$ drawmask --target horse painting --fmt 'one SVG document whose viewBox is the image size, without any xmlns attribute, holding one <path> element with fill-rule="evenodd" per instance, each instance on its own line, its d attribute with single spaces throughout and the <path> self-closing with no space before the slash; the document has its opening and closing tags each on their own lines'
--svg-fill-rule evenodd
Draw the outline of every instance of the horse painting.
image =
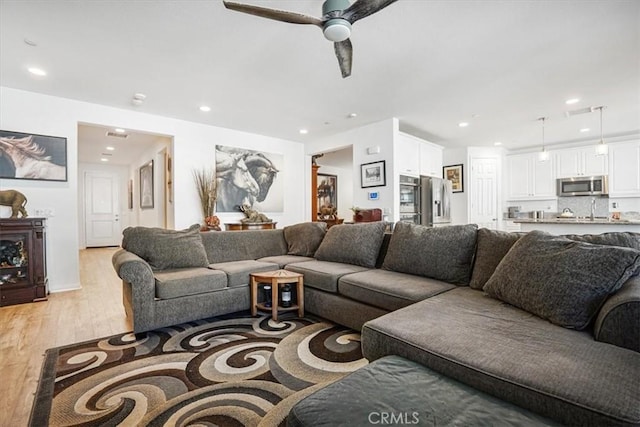
<svg viewBox="0 0 640 427">
<path fill-rule="evenodd" d="M 244 205 L 254 207 L 255 203 L 265 201 L 279 171 L 274 164 L 265 154 L 249 150 L 245 150 L 228 147 L 216 146 L 216 176 L 218 185 L 217 196 L 217 212 L 231 212 L 238 211 Z"/>
<path fill-rule="evenodd" d="M 13 176 L 5 176 L 10 178 L 14 177 L 16 178 L 46 180 L 53 180 L 66 181 L 66 168 L 51 161 L 51 156 L 47 155 L 46 149 L 33 140 L 33 136 L 30 135 L 22 138 L 8 137 L 0 137 L 0 155 L 11 164 L 11 168 L 14 172 Z"/>
</svg>

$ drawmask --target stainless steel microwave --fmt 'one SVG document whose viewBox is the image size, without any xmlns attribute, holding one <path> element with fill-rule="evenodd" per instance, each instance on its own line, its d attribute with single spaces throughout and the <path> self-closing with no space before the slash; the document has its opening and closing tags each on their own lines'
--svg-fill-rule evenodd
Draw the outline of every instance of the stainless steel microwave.
<svg viewBox="0 0 640 427">
<path fill-rule="evenodd" d="M 581 196 L 608 196 L 608 177 L 605 175 L 600 176 L 565 178 L 557 179 L 557 195 L 562 197 Z"/>
</svg>

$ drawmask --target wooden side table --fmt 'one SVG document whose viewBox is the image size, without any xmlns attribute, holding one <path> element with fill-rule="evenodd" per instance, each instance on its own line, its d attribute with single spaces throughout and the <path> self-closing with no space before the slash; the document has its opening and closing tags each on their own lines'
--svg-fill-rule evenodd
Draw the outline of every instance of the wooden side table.
<svg viewBox="0 0 640 427">
<path fill-rule="evenodd" d="M 298 310 L 298 317 L 304 317 L 304 291 L 303 274 L 293 272 L 286 270 L 277 270 L 271 271 L 255 273 L 250 273 L 251 281 L 250 285 L 251 289 L 251 310 L 252 316 L 256 316 L 258 309 L 264 311 L 271 311 L 273 320 L 277 322 L 278 311 L 289 311 Z M 297 302 L 289 307 L 283 307 L 278 304 L 280 299 L 278 297 L 280 285 L 295 283 L 297 287 Z M 259 283 L 270 284 L 272 295 L 271 300 L 272 302 L 271 307 L 267 307 L 262 303 L 258 303 L 258 287 Z"/>
<path fill-rule="evenodd" d="M 277 222 L 259 223 L 244 223 L 238 222 L 240 223 L 225 223 L 225 227 L 226 231 L 231 231 L 252 230 L 262 230 L 275 229 Z"/>
</svg>

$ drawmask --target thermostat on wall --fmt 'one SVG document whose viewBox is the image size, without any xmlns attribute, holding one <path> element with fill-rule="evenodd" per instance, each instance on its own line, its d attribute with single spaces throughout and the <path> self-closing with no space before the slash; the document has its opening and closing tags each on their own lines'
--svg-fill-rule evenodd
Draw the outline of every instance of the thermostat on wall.
<svg viewBox="0 0 640 427">
<path fill-rule="evenodd" d="M 368 192 L 368 199 L 371 200 L 378 200 L 379 198 L 379 192 L 375 191 L 377 192 Z"/>
</svg>

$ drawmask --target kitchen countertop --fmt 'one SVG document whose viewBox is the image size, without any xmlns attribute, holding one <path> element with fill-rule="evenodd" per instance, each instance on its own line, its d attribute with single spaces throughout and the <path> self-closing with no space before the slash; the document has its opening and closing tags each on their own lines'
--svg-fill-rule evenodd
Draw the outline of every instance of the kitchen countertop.
<svg viewBox="0 0 640 427">
<path fill-rule="evenodd" d="M 534 224 L 596 224 L 603 225 L 601 224 L 614 225 L 625 225 L 640 224 L 640 220 L 613 220 L 602 218 L 598 218 L 591 220 L 588 218 L 556 218 L 534 219 L 528 219 L 524 218 L 522 219 L 513 219 L 513 223 Z"/>
</svg>

